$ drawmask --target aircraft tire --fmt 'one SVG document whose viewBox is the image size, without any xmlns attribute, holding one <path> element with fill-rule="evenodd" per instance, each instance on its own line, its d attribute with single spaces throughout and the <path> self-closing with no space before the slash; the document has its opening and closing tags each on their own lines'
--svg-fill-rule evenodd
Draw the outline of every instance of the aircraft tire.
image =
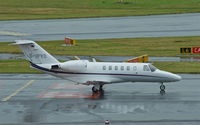
<svg viewBox="0 0 200 125">
<path fill-rule="evenodd" d="M 165 85 L 161 84 L 163 85 L 160 85 L 160 89 L 161 91 L 165 91 Z"/>
<path fill-rule="evenodd" d="M 96 89 L 93 85 L 92 90 L 93 91 L 91 92 L 96 93 L 100 90 Z"/>
<path fill-rule="evenodd" d="M 102 91 L 103 91 L 103 85 L 100 85 L 99 90 Z"/>
</svg>

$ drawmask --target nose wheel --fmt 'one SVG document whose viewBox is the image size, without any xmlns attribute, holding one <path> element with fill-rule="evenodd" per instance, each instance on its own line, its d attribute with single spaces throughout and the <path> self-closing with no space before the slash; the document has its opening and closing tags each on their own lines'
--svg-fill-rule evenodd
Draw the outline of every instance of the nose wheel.
<svg viewBox="0 0 200 125">
<path fill-rule="evenodd" d="M 165 85 L 162 83 L 161 82 L 160 89 L 160 93 L 161 95 L 165 94 Z"/>
</svg>

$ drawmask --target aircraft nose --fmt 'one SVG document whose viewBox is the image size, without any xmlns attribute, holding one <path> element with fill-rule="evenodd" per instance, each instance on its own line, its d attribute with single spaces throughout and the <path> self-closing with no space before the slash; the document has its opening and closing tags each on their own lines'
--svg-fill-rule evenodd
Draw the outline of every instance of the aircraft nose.
<svg viewBox="0 0 200 125">
<path fill-rule="evenodd" d="M 174 81 L 179 81 L 183 78 L 181 76 L 174 74 L 173 73 L 173 77 Z"/>
<path fill-rule="evenodd" d="M 166 81 L 171 82 L 180 81 L 182 79 L 181 76 L 174 74 L 169 72 L 163 71 L 163 74 L 168 77 L 168 80 Z"/>
</svg>

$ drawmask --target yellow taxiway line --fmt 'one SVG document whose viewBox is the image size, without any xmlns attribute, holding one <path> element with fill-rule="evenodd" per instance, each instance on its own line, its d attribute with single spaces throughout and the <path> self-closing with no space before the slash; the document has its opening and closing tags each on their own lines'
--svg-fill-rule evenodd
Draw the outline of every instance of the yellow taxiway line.
<svg viewBox="0 0 200 125">
<path fill-rule="evenodd" d="M 15 92 L 8 96 L 2 99 L 1 101 L 6 101 L 10 100 L 13 96 L 15 96 L 24 89 L 33 83 L 35 80 L 31 80 L 28 82 L 20 88 L 15 91 Z"/>
</svg>

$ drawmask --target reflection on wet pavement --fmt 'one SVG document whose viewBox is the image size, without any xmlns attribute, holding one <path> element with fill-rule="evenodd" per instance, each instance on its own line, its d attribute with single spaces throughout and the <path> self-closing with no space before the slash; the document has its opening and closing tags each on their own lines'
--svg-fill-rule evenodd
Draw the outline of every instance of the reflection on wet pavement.
<svg viewBox="0 0 200 125">
<path fill-rule="evenodd" d="M 78 85 L 66 80 L 62 80 L 45 74 L 40 75 L 28 74 L 2 74 L 0 77 L 0 99 L 10 95 L 26 83 L 30 81 L 30 79 L 36 79 L 33 83 L 8 100 L 0 103 L 0 124 L 40 123 L 43 124 L 64 124 L 75 125 L 79 124 L 84 125 L 101 125 L 106 119 L 110 120 L 112 124 L 120 125 L 123 124 L 129 125 L 136 124 L 166 124 L 164 125 L 173 124 L 187 124 L 200 123 L 199 114 L 200 116 L 200 111 L 195 109 L 200 108 L 200 92 L 199 90 L 200 86 L 199 81 L 200 77 L 198 74 L 194 75 L 188 75 L 186 74 L 180 76 L 184 77 L 182 81 L 175 83 L 166 83 L 166 95 L 159 95 L 159 84 L 155 83 L 150 84 L 148 83 L 129 83 L 105 85 L 104 92 L 103 94 L 99 93 L 93 94 L 91 90 L 91 86 Z"/>
</svg>

